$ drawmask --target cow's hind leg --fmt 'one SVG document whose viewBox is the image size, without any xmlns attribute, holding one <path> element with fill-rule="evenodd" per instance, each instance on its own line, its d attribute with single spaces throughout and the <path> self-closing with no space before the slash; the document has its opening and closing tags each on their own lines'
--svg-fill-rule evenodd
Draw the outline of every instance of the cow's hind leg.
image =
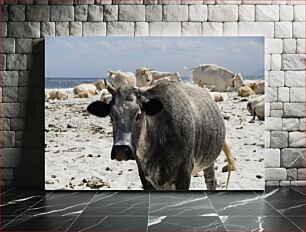
<svg viewBox="0 0 306 232">
<path fill-rule="evenodd" d="M 189 190 L 191 179 L 191 172 L 189 167 L 185 165 L 183 165 L 180 169 L 177 175 L 176 181 L 175 184 L 175 190 Z"/>
<path fill-rule="evenodd" d="M 204 170 L 204 178 L 207 189 L 208 190 L 216 190 L 217 184 L 217 182 L 215 176 L 215 171 L 214 164 L 215 163 L 211 164 L 208 168 Z"/>
</svg>

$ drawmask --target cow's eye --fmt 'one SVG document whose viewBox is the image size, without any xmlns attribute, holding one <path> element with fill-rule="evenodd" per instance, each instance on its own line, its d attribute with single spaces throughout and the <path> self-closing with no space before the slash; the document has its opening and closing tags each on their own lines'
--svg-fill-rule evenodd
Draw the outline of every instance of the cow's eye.
<svg viewBox="0 0 306 232">
<path fill-rule="evenodd" d="M 140 113 L 136 115 L 136 121 L 137 121 L 141 118 L 141 114 Z"/>
</svg>

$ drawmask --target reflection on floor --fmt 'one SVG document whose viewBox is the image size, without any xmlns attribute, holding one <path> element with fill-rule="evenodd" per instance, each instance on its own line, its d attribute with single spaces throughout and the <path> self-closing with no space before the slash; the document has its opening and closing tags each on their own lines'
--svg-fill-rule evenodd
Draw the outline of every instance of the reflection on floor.
<svg viewBox="0 0 306 232">
<path fill-rule="evenodd" d="M 29 191 L 17 189 L 1 189 L 1 231 L 126 231 L 136 232 L 155 231 L 171 232 L 196 231 L 255 231 L 286 232 L 305 231 L 305 187 L 287 188 L 267 188 L 265 192 L 144 192 L 121 192 L 101 191 L 79 192 L 55 192 Z"/>
</svg>

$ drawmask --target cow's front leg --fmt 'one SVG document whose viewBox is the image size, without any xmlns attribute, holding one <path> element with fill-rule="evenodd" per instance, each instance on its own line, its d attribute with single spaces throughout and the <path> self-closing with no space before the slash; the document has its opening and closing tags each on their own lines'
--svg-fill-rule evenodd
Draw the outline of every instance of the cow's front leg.
<svg viewBox="0 0 306 232">
<path fill-rule="evenodd" d="M 146 180 L 145 176 L 141 168 L 138 167 L 139 174 L 141 182 L 142 182 L 143 188 L 143 189 L 148 191 L 153 190 L 155 190 L 151 183 L 150 182 Z"/>
<path fill-rule="evenodd" d="M 178 190 L 189 190 L 191 179 L 191 168 L 186 167 L 186 165 L 183 165 L 178 172 L 176 181 L 175 182 L 175 189 Z"/>
<path fill-rule="evenodd" d="M 217 182 L 215 176 L 215 171 L 214 164 L 215 163 L 211 164 L 208 168 L 204 170 L 204 177 L 207 189 L 208 190 L 216 190 L 217 184 Z"/>
</svg>

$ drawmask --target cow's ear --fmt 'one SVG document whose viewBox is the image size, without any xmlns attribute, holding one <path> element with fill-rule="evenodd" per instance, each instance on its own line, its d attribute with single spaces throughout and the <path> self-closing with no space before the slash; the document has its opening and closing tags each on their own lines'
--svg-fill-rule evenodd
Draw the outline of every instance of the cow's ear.
<svg viewBox="0 0 306 232">
<path fill-rule="evenodd" d="M 92 103 L 87 107 L 87 111 L 91 114 L 100 117 L 105 117 L 109 115 L 111 107 L 111 105 L 103 102 L 101 101 L 96 101 Z"/>
<path fill-rule="evenodd" d="M 147 102 L 143 103 L 143 108 L 146 113 L 147 114 L 151 116 L 153 116 L 160 112 L 163 108 L 163 106 L 162 102 L 156 99 L 152 99 Z"/>
</svg>

